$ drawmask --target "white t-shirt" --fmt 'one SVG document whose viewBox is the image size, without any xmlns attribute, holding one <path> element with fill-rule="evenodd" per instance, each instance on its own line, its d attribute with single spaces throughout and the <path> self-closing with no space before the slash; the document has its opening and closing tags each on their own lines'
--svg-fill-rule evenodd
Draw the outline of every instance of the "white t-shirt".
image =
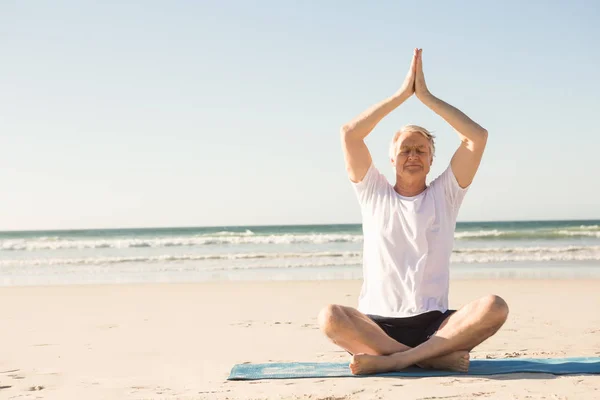
<svg viewBox="0 0 600 400">
<path fill-rule="evenodd" d="M 436 310 L 445 312 L 448 308 L 449 274 L 450 257 L 452 252 L 457 215 L 467 190 L 460 187 L 450 166 L 421 193 L 412 197 L 400 196 L 372 163 L 365 177 L 358 183 L 351 182 L 355 190 L 361 207 L 364 240 L 363 259 L 363 283 L 359 299 L 358 310 L 363 313 L 387 317 L 408 317 Z"/>
</svg>

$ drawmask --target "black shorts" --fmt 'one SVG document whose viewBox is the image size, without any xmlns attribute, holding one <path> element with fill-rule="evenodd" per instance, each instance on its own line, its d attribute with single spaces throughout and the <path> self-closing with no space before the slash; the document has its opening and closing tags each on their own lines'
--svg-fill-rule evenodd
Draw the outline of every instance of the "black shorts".
<svg viewBox="0 0 600 400">
<path fill-rule="evenodd" d="M 447 310 L 446 312 L 436 311 L 432 311 L 410 317 L 396 318 L 384 317 L 373 315 L 366 315 L 373 321 L 390 337 L 399 342 L 410 347 L 415 347 L 428 340 L 439 328 L 446 318 L 453 314 L 457 310 Z"/>
</svg>

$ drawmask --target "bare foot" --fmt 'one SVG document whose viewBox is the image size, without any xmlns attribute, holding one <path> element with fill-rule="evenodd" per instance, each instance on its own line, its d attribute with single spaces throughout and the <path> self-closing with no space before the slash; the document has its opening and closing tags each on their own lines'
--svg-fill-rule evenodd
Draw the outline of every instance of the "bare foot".
<svg viewBox="0 0 600 400">
<path fill-rule="evenodd" d="M 392 356 L 377 356 L 365 354 L 358 354 L 353 356 L 350 365 L 351 374 L 358 375 L 372 374 L 377 373 L 394 371 L 402 368 Z"/>
<path fill-rule="evenodd" d="M 455 351 L 455 352 L 448 354 L 444 356 L 438 357 L 428 360 L 423 361 L 417 364 L 421 368 L 445 370 L 455 371 L 460 372 L 468 372 L 470 360 L 469 352 L 465 351 Z"/>
</svg>

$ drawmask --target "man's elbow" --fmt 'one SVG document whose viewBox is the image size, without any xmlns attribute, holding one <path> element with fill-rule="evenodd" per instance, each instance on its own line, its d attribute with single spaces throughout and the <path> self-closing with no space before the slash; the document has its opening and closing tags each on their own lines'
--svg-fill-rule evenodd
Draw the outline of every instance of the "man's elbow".
<svg viewBox="0 0 600 400">
<path fill-rule="evenodd" d="M 484 128 L 483 127 L 480 133 L 481 141 L 481 146 L 484 147 L 486 146 L 488 137 L 488 131 Z"/>
<path fill-rule="evenodd" d="M 485 147 L 487 143 L 488 133 L 487 129 L 482 128 L 471 138 L 467 139 L 464 143 L 469 150 L 473 151 L 480 150 L 482 151 Z"/>
<path fill-rule="evenodd" d="M 351 126 L 347 125 L 343 125 L 340 129 L 340 134 L 342 139 L 345 140 L 353 138 L 356 136 L 355 130 Z"/>
<path fill-rule="evenodd" d="M 481 128 L 480 135 L 481 136 L 483 141 L 486 142 L 488 137 L 488 132 L 485 128 Z"/>
</svg>

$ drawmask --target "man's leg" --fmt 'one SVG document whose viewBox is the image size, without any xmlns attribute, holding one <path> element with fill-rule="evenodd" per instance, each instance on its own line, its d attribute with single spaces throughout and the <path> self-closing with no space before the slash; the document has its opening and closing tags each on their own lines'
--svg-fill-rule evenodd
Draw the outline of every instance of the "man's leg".
<svg viewBox="0 0 600 400">
<path fill-rule="evenodd" d="M 384 356 L 406 351 L 412 348 L 397 341 L 388 336 L 377 324 L 364 314 L 353 308 L 339 305 L 329 305 L 319 312 L 318 321 L 322 331 L 336 344 L 352 354 L 364 354 L 376 356 L 380 355 Z M 456 351 L 418 364 L 425 368 L 434 368 L 464 371 L 468 370 L 469 358 L 468 351 Z"/>
<path fill-rule="evenodd" d="M 353 374 L 365 374 L 399 370 L 418 363 L 426 363 L 430 360 L 461 351 L 469 351 L 497 332 L 507 319 L 508 313 L 508 307 L 505 301 L 498 296 L 490 295 L 468 304 L 446 319 L 437 332 L 429 340 L 414 348 L 386 356 L 378 356 L 366 354 L 355 354 L 350 365 Z"/>
<path fill-rule="evenodd" d="M 400 343 L 390 337 L 374 322 L 364 314 L 353 308 L 339 305 L 330 305 L 321 310 L 318 317 L 318 322 L 322 331 L 336 344 L 352 354 L 388 355 L 408 350 L 410 347 Z"/>
</svg>

